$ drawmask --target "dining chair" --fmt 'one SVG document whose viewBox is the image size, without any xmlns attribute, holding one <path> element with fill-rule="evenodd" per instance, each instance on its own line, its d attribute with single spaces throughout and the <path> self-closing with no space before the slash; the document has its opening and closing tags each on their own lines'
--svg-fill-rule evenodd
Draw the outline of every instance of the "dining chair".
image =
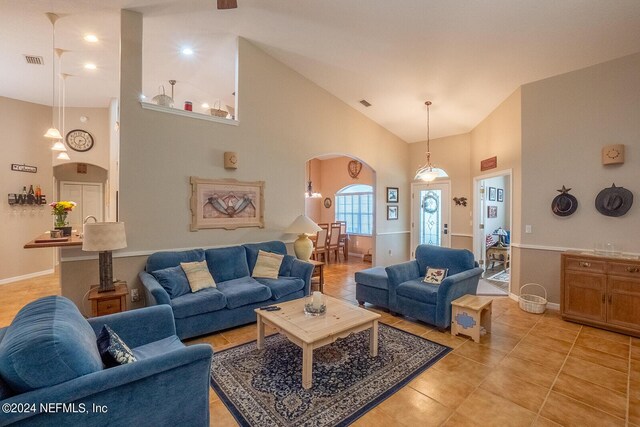
<svg viewBox="0 0 640 427">
<path fill-rule="evenodd" d="M 347 233 L 347 225 L 346 221 L 336 221 L 336 223 L 340 224 L 340 234 L 339 245 L 343 253 L 344 260 L 348 260 L 348 243 L 349 237 Z"/>
<path fill-rule="evenodd" d="M 322 227 L 321 230 L 317 232 L 311 257 L 316 261 L 320 261 L 320 254 L 324 262 L 328 262 L 328 229 Z"/>
<path fill-rule="evenodd" d="M 336 262 L 339 262 L 340 239 L 341 233 L 341 225 L 337 223 L 331 224 L 328 246 L 328 261 L 330 262 L 331 255 L 332 251 L 335 255 Z"/>
</svg>

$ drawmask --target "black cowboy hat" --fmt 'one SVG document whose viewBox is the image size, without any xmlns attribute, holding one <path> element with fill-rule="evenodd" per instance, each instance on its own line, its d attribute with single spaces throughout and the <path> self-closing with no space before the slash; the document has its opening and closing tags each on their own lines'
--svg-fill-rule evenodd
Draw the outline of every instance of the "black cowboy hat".
<svg viewBox="0 0 640 427">
<path fill-rule="evenodd" d="M 577 210 L 578 206 L 578 202 L 575 196 L 568 193 L 571 189 L 571 188 L 568 189 L 563 185 L 562 189 L 556 191 L 561 193 L 554 198 L 551 204 L 552 211 L 555 215 L 564 217 L 573 214 Z"/>
<path fill-rule="evenodd" d="M 616 187 L 614 183 L 612 187 L 606 188 L 599 192 L 595 200 L 595 207 L 602 215 L 613 217 L 620 217 L 627 213 L 633 204 L 633 194 L 629 190 L 622 187 Z"/>
</svg>

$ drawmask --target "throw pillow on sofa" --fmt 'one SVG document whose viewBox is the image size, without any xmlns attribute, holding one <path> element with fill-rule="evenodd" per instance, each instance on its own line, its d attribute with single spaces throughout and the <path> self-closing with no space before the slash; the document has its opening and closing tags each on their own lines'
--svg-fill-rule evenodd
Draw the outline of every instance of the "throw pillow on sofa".
<svg viewBox="0 0 640 427">
<path fill-rule="evenodd" d="M 258 278 L 262 278 L 277 279 L 281 265 L 284 259 L 284 255 L 277 254 L 260 250 L 259 249 L 257 260 L 251 277 Z"/>
<path fill-rule="evenodd" d="M 120 337 L 110 328 L 106 325 L 104 325 L 97 339 L 97 344 L 100 355 L 104 365 L 108 368 L 135 362 L 137 361 L 132 351 Z"/>
<path fill-rule="evenodd" d="M 448 269 L 444 268 L 436 268 L 428 267 L 423 281 L 426 283 L 438 285 L 445 279 L 447 275 Z"/>
<path fill-rule="evenodd" d="M 191 292 L 196 292 L 203 289 L 214 287 L 216 287 L 216 284 L 208 268 L 206 261 L 196 262 L 179 263 L 184 272 L 188 280 Z"/>
<path fill-rule="evenodd" d="M 173 299 L 186 294 L 191 293 L 191 288 L 187 277 L 182 267 L 180 266 L 176 266 L 150 272 L 167 292 L 172 300 Z"/>
</svg>

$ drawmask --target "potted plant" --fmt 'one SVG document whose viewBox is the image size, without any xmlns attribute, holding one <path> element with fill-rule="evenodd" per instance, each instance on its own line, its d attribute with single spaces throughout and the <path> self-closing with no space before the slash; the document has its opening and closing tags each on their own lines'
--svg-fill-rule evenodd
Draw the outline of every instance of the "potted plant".
<svg viewBox="0 0 640 427">
<path fill-rule="evenodd" d="M 52 213 L 55 217 L 55 229 L 62 230 L 63 236 L 67 237 L 71 235 L 72 227 L 68 225 L 67 218 L 68 213 L 72 211 L 76 207 L 76 203 L 72 201 L 59 201 L 49 204 L 52 208 Z"/>
</svg>

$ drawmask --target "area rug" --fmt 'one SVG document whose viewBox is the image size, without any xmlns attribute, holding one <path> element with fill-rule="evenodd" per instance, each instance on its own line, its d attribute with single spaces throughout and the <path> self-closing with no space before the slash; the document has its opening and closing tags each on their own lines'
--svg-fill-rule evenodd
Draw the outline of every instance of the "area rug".
<svg viewBox="0 0 640 427">
<path fill-rule="evenodd" d="M 302 361 L 302 350 L 278 333 L 266 338 L 264 350 L 258 350 L 255 341 L 214 354 L 211 371 L 211 385 L 241 426 L 344 426 L 348 425 L 405 385 L 411 380 L 449 352 L 450 348 L 380 323 L 379 328 L 379 352 L 377 358 L 369 355 L 369 330 L 354 334 L 314 351 L 312 389 L 304 390 L 301 383 Z"/>
<path fill-rule="evenodd" d="M 490 280 L 509 283 L 510 274 L 509 269 L 498 272 L 487 279 Z"/>
</svg>

